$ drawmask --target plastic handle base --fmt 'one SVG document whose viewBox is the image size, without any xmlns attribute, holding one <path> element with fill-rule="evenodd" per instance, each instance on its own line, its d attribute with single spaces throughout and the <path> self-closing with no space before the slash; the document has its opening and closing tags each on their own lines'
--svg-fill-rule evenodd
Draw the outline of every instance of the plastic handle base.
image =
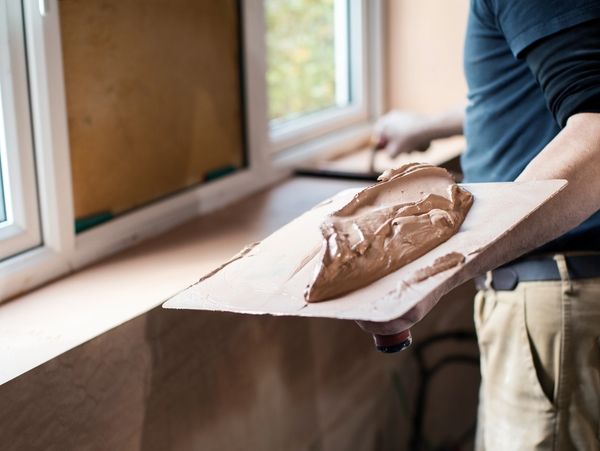
<svg viewBox="0 0 600 451">
<path fill-rule="evenodd" d="M 387 335 L 381 335 L 373 334 L 374 341 L 376 346 L 377 350 L 383 353 L 395 353 L 403 350 L 409 347 L 412 343 L 412 336 L 410 330 L 406 330 L 397 334 Z"/>
</svg>

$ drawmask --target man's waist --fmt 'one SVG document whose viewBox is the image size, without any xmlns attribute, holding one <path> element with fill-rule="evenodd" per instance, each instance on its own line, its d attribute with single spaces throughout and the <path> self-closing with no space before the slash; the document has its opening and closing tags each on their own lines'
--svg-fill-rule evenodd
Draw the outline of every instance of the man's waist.
<svg viewBox="0 0 600 451">
<path fill-rule="evenodd" d="M 477 277 L 475 281 L 477 289 L 482 290 L 488 286 L 499 291 L 513 290 L 520 282 L 543 281 L 560 281 L 561 277 L 557 263 L 552 255 L 535 255 L 509 263 L 491 271 L 491 280 L 486 280 L 486 276 Z M 600 253 L 583 253 L 571 255 L 565 255 L 569 278 L 574 280 L 600 277 Z"/>
</svg>

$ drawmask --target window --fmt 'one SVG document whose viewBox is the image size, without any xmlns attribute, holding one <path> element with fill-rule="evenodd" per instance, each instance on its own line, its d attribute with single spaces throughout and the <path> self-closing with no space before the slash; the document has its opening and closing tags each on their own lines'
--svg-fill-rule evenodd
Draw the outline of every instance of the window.
<svg viewBox="0 0 600 451">
<path fill-rule="evenodd" d="M 8 0 L 0 0 L 0 261 L 36 246 L 41 242 L 39 226 L 34 164 L 29 109 L 22 14 L 20 2 Z"/>
<path fill-rule="evenodd" d="M 246 156 L 245 93 L 242 0 L 191 3 L 186 0 L 159 0 L 143 6 L 136 0 L 120 0 L 118 8 L 107 8 L 102 0 L 79 2 L 75 0 L 0 0 L 0 277 L 0 301 L 30 289 L 171 228 L 199 214 L 210 211 L 271 183 L 275 178 L 270 172 L 258 174 L 261 161 L 255 143 L 251 155 Z"/>
<path fill-rule="evenodd" d="M 266 80 L 268 96 L 268 111 L 270 135 L 274 150 L 280 150 L 368 118 L 364 58 L 366 7 L 364 2 L 355 0 L 265 0 L 267 63 Z"/>
<path fill-rule="evenodd" d="M 347 0 L 302 0 L 296 1 L 266 0 L 267 24 L 267 58 L 268 62 L 267 77 L 269 96 L 269 116 L 272 126 L 306 115 L 331 108 L 347 106 L 350 102 L 348 55 Z"/>
</svg>

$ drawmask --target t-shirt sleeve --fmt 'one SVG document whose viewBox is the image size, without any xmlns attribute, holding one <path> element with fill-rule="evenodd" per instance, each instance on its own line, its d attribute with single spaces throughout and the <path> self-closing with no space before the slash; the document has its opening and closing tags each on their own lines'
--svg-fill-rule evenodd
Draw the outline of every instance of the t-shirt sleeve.
<svg viewBox="0 0 600 451">
<path fill-rule="evenodd" d="M 497 25 L 504 35 L 513 54 L 517 57 L 521 57 L 524 50 L 537 41 L 552 34 L 590 20 L 600 18 L 600 0 L 488 0 L 493 13 L 496 19 Z"/>
<path fill-rule="evenodd" d="M 552 113 L 560 127 L 564 127 L 569 117 L 574 114 L 586 112 L 600 112 L 600 20 L 592 20 L 558 32 L 535 42 L 523 52 L 523 56 L 541 88 L 545 96 L 548 108 Z"/>
</svg>

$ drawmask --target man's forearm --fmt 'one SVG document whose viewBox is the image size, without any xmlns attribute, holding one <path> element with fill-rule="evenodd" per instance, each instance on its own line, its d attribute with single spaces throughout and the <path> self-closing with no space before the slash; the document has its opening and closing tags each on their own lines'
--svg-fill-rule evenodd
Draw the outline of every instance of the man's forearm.
<svg viewBox="0 0 600 451">
<path fill-rule="evenodd" d="M 527 181 L 553 179 L 566 179 L 569 183 L 563 190 L 494 245 L 477 266 L 474 276 L 499 266 L 516 258 L 567 232 L 585 220 L 600 208 L 600 113 L 583 113 L 572 116 L 566 126 L 522 172 L 516 181 Z"/>
</svg>

